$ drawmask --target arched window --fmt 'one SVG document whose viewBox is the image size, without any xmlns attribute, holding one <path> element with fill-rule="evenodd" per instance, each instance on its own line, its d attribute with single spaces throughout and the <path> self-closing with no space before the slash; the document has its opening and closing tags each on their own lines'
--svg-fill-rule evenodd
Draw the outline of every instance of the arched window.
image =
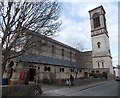
<svg viewBox="0 0 120 98">
<path fill-rule="evenodd" d="M 104 69 L 104 62 L 102 62 L 102 66 Z"/>
<path fill-rule="evenodd" d="M 99 61 L 98 63 L 98 69 L 100 66 Z"/>
<path fill-rule="evenodd" d="M 100 18 L 98 13 L 95 13 L 93 16 L 93 20 L 94 28 L 100 27 Z"/>
<path fill-rule="evenodd" d="M 97 43 L 98 47 L 99 49 L 101 47 L 100 43 L 101 44 L 100 42 Z"/>
</svg>

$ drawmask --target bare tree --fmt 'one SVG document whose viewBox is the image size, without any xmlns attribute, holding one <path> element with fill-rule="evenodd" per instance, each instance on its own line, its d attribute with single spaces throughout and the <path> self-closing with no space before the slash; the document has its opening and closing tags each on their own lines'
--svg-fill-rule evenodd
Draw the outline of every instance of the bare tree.
<svg viewBox="0 0 120 98">
<path fill-rule="evenodd" d="M 85 48 L 84 42 L 80 41 L 81 42 L 76 42 L 74 43 L 74 47 L 78 50 L 83 51 Z"/>
<path fill-rule="evenodd" d="M 80 68 L 80 59 L 79 61 L 80 53 L 78 52 L 76 52 L 75 58 L 77 63 L 76 68 L 75 78 L 77 78 L 78 73 Z"/>
<path fill-rule="evenodd" d="M 2 49 L 3 49 L 2 53 L 3 57 L 2 70 L 3 72 L 5 70 L 5 66 L 8 60 L 12 58 L 14 58 L 23 54 L 29 49 L 35 45 L 34 43 L 38 42 L 39 39 L 39 44 L 41 41 L 41 45 L 40 46 L 44 45 L 44 42 L 38 38 L 37 39 L 33 36 L 38 36 L 39 34 L 45 36 L 52 36 L 56 33 L 58 29 L 61 24 L 60 20 L 59 22 L 60 5 L 62 5 L 57 2 L 50 2 L 46 1 L 40 2 L 16 2 L 12 1 L 14 2 L 2 2 L 0 4 L 1 8 L 0 12 L 0 30 L 2 33 Z M 30 32 L 34 32 L 35 33 L 31 36 L 30 37 Z M 19 47 L 21 46 L 22 48 Z"/>
<path fill-rule="evenodd" d="M 77 50 L 81 51 L 79 52 L 78 53 L 77 51 L 75 56 L 77 64 L 76 67 L 76 72 L 75 77 L 76 79 L 80 68 L 79 66 L 81 65 L 79 57 L 80 57 L 80 53 L 81 52 L 82 52 L 85 48 L 84 42 L 85 43 L 84 41 L 79 41 L 81 42 L 76 42 L 75 41 L 74 46 Z"/>
</svg>

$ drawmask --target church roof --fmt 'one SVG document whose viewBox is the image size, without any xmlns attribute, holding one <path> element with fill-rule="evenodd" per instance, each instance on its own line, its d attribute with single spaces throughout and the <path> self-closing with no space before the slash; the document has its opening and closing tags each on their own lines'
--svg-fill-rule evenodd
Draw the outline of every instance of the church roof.
<svg viewBox="0 0 120 98">
<path fill-rule="evenodd" d="M 41 38 L 45 40 L 56 44 L 70 49 L 74 51 L 81 52 L 79 50 L 75 49 L 75 48 L 61 42 L 47 36 L 42 35 L 38 33 L 32 32 L 32 31 L 29 33 L 34 34 L 34 36 L 40 37 Z"/>
<path fill-rule="evenodd" d="M 73 67 L 82 68 L 80 69 L 85 69 L 86 67 L 82 65 L 77 63 L 78 62 L 67 61 L 69 60 L 60 59 L 48 56 L 38 54 L 32 53 L 24 55 L 23 55 L 16 58 L 18 61 L 27 62 L 33 63 L 44 64 L 58 66 Z"/>
</svg>

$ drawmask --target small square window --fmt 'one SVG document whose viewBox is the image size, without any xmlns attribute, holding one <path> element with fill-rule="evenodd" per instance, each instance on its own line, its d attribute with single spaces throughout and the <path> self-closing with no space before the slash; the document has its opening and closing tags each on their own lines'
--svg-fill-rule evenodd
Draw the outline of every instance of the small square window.
<svg viewBox="0 0 120 98">
<path fill-rule="evenodd" d="M 74 72 L 74 69 L 71 69 L 71 72 Z"/>
<path fill-rule="evenodd" d="M 38 70 L 40 70 L 40 67 L 38 67 Z"/>
<path fill-rule="evenodd" d="M 47 67 L 44 67 L 44 71 L 47 71 Z"/>
<path fill-rule="evenodd" d="M 99 73 L 99 71 L 96 71 L 96 73 Z"/>
<path fill-rule="evenodd" d="M 50 71 L 52 69 L 49 67 L 44 67 L 44 71 Z"/>
<path fill-rule="evenodd" d="M 52 70 L 50 69 L 52 68 L 48 67 L 48 71 Z"/>
<path fill-rule="evenodd" d="M 60 68 L 60 72 L 64 72 L 64 68 Z"/>
<path fill-rule="evenodd" d="M 79 70 L 79 72 L 82 72 L 82 70 Z"/>
<path fill-rule="evenodd" d="M 62 72 L 64 72 L 64 68 L 62 68 Z"/>
</svg>

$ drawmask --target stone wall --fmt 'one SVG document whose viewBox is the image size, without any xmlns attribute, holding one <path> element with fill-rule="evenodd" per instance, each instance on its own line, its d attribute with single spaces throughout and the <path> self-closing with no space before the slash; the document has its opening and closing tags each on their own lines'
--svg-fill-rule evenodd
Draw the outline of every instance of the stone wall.
<svg viewBox="0 0 120 98">
<path fill-rule="evenodd" d="M 32 90 L 35 86 L 35 84 L 31 83 L 33 84 L 25 85 L 15 85 L 3 86 L 2 89 L 2 94 L 3 98 L 5 96 L 31 96 L 31 92 Z"/>
<path fill-rule="evenodd" d="M 75 52 L 77 51 L 73 51 L 73 50 L 69 48 L 55 43 L 49 42 L 48 42 L 46 46 L 45 44 L 42 48 L 42 49 L 41 53 L 44 55 L 50 56 L 61 59 L 69 60 L 72 59 L 70 60 L 75 61 Z M 54 55 L 52 52 L 52 47 L 54 44 Z M 62 56 L 62 49 L 64 49 L 64 56 Z M 70 56 L 70 50 L 71 52 L 71 59 Z"/>
<path fill-rule="evenodd" d="M 31 92 L 35 85 L 36 84 L 31 83 L 33 84 L 25 85 L 17 85 L 3 86 L 2 88 L 3 90 L 2 95 L 3 97 L 8 96 L 31 96 Z M 75 79 L 74 83 L 76 87 L 77 86 L 85 85 L 85 84 L 97 82 L 105 81 L 108 79 L 102 78 L 90 78 L 86 79 Z M 62 86 L 66 86 L 66 82 L 64 81 L 60 82 L 62 81 L 58 82 L 54 85 Z"/>
<path fill-rule="evenodd" d="M 86 78 L 88 79 L 83 79 L 75 80 L 74 82 L 76 86 L 80 86 L 88 83 L 93 83 L 97 82 L 106 81 L 108 79 L 102 78 Z"/>
<path fill-rule="evenodd" d="M 41 46 L 39 45 L 42 44 L 38 42 L 37 44 L 36 42 L 36 46 L 31 49 L 30 52 L 41 54 L 48 56 L 51 56 L 56 58 L 68 60 L 75 61 L 75 56 L 76 52 L 77 52 L 79 51 L 69 46 L 57 41 L 50 38 L 37 36 L 36 37 L 37 40 L 38 38 L 42 40 L 42 42 L 46 43 L 45 44 Z M 64 49 L 64 56 L 62 56 L 62 49 Z M 53 51 L 53 45 L 54 47 L 54 54 Z M 71 55 L 70 57 L 70 53 L 71 51 Z"/>
<path fill-rule="evenodd" d="M 10 80 L 10 84 L 23 84 L 27 83 L 24 81 L 28 81 L 26 82 L 30 81 L 27 75 L 28 71 L 29 73 L 29 68 L 32 69 L 37 69 L 39 66 L 39 70 L 36 70 L 38 74 L 36 75 L 39 76 L 39 77 L 38 81 L 42 82 L 40 81 L 44 82 L 44 80 L 50 81 L 54 81 L 63 80 L 69 79 L 69 78 L 71 74 L 75 77 L 74 78 L 80 79 L 82 77 L 86 77 L 88 76 L 89 78 L 89 73 L 93 71 L 94 70 L 96 74 L 96 71 L 99 70 L 101 74 L 103 71 L 104 73 L 104 69 L 100 70 L 100 69 L 92 69 L 94 68 L 88 69 L 79 69 L 77 74 L 77 70 L 76 68 L 72 68 L 68 67 L 60 66 L 40 64 L 29 63 L 23 62 L 18 62 L 17 65 L 14 66 L 14 70 L 15 69 L 12 75 L 12 78 Z M 25 75 L 23 79 L 20 78 L 21 73 L 25 73 Z M 50 67 L 50 70 L 49 71 L 44 69 L 46 68 L 44 67 Z M 60 71 L 60 69 L 64 69 L 64 71 Z M 34 75 L 34 80 L 31 81 L 35 81 L 35 77 Z M 71 69 L 75 71 L 73 71 L 71 73 Z"/>
<path fill-rule="evenodd" d="M 92 57 L 92 51 L 88 51 L 86 52 L 82 52 L 80 55 L 80 63 L 88 68 L 93 68 Z"/>
<path fill-rule="evenodd" d="M 98 61 L 99 63 L 99 68 L 109 68 L 110 69 L 110 73 L 113 74 L 114 72 L 113 71 L 112 60 L 109 56 L 107 57 L 103 57 L 93 58 L 93 68 L 98 68 Z M 102 66 L 102 62 L 104 62 L 104 66 Z"/>
<path fill-rule="evenodd" d="M 76 76 L 77 69 L 76 68 L 72 68 L 61 66 L 46 65 L 40 64 L 28 63 L 22 62 L 20 62 L 16 65 L 18 66 L 14 68 L 17 70 L 14 71 L 11 79 L 10 80 L 11 82 L 9 83 L 14 84 L 20 84 L 25 83 L 27 77 L 27 73 L 29 70 L 29 68 L 32 68 L 37 69 L 38 67 L 40 68 L 37 72 L 37 74 L 39 78 L 38 82 L 39 81 L 44 81 L 44 79 L 46 79 L 51 80 L 51 79 L 55 81 L 58 80 L 62 80 L 69 79 L 70 75 L 72 74 L 74 77 L 79 78 L 84 77 L 84 72 L 85 72 L 89 71 L 87 69 L 85 70 L 81 70 L 80 72 L 80 69 L 78 70 L 77 77 Z M 20 79 L 20 73 L 23 73 L 21 72 L 25 73 L 24 79 Z M 45 67 L 50 67 L 50 71 L 45 71 Z M 60 71 L 60 69 L 64 69 L 64 71 Z M 71 69 L 75 70 L 73 71 L 75 72 L 71 72 Z M 26 65 L 27 63 L 27 67 Z"/>
</svg>

